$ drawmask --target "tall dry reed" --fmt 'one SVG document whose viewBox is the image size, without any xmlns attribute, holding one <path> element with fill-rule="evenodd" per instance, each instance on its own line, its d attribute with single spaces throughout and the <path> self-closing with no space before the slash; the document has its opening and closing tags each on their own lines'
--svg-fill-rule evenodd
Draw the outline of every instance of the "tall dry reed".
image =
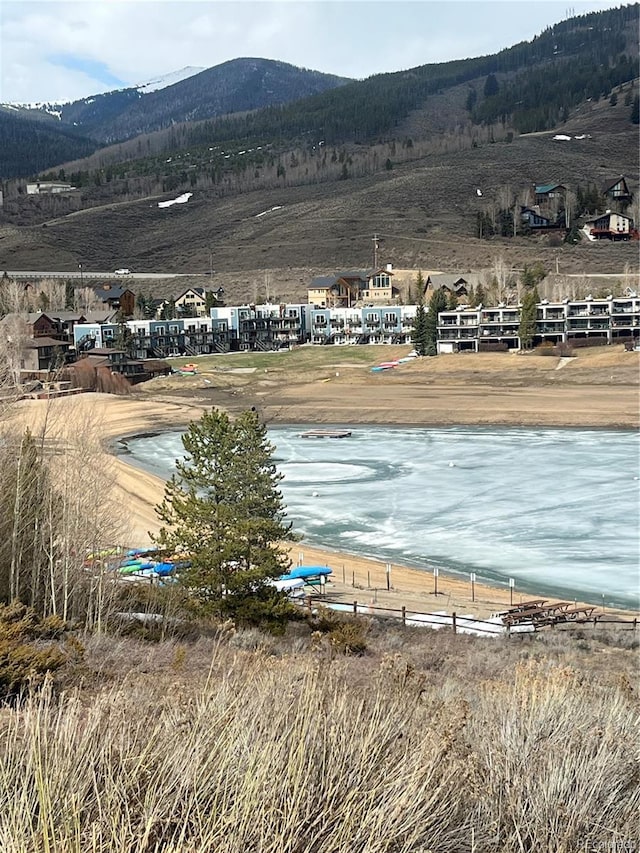
<svg viewBox="0 0 640 853">
<path fill-rule="evenodd" d="M 47 691 L 0 716 L 0 849 L 6 853 L 96 853 L 104 851 L 191 853 L 356 853 L 568 851 L 583 849 L 587 840 L 620 839 L 634 830 L 638 803 L 637 772 L 633 765 L 633 719 L 637 727 L 638 708 L 628 690 L 596 690 L 565 669 L 535 663 L 516 671 L 512 683 L 501 679 L 475 687 L 430 686 L 396 655 L 370 665 L 306 655 L 281 657 L 243 652 L 219 642 L 213 649 L 209 674 L 198 678 L 183 671 L 184 646 L 161 672 L 118 677 L 112 686 L 89 695 L 73 692 L 57 698 Z"/>
</svg>

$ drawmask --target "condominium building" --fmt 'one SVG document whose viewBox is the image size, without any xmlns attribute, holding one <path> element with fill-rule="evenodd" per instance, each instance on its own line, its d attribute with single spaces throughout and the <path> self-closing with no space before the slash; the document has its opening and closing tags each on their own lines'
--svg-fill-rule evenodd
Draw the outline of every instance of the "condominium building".
<svg viewBox="0 0 640 853">
<path fill-rule="evenodd" d="M 632 295 L 602 299 L 564 300 L 558 303 L 551 303 L 545 300 L 538 304 L 536 326 L 533 341 L 534 346 L 545 343 L 555 344 L 582 341 L 595 343 L 616 343 L 629 341 L 640 342 L 640 297 Z M 521 314 L 520 306 L 499 306 L 492 308 L 469 308 L 461 305 L 457 310 L 440 312 L 438 323 L 438 352 L 443 353 L 489 349 L 502 349 L 517 350 L 521 348 L 519 329 Z"/>
<path fill-rule="evenodd" d="M 95 348 L 118 348 L 126 351 L 131 358 L 140 359 L 234 351 L 275 350 L 305 343 L 322 345 L 373 344 L 411 344 L 417 305 L 318 308 L 302 303 L 282 305 L 271 304 L 215 307 L 211 309 L 210 316 L 164 320 L 133 320 L 126 323 L 77 323 L 73 329 L 75 350 L 79 353 Z M 565 300 L 559 303 L 539 302 L 533 345 L 585 342 L 599 343 L 640 342 L 640 297 L 631 295 L 604 299 Z M 521 348 L 520 331 L 521 310 L 519 306 L 471 307 L 464 306 L 440 313 L 438 319 L 438 353 L 491 350 L 517 350 Z"/>
</svg>

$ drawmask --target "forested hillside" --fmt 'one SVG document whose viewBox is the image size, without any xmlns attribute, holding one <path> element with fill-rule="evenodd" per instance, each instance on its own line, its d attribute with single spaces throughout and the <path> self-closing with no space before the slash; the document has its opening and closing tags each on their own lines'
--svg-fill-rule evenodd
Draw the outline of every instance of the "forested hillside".
<svg viewBox="0 0 640 853">
<path fill-rule="evenodd" d="M 158 90 L 144 93 L 133 87 L 96 95 L 66 104 L 42 105 L 36 109 L 0 106 L 0 171 L 0 178 L 24 177 L 86 154 L 116 140 L 124 140 L 183 122 L 190 122 L 228 114 L 240 113 L 303 98 L 343 84 L 348 81 L 337 76 L 299 68 L 285 63 L 261 59 L 235 59 Z M 77 145 L 71 144 L 75 136 L 83 140 Z M 18 120 L 28 121 L 22 126 Z M 35 121 L 40 131 L 35 131 Z"/>
<path fill-rule="evenodd" d="M 70 130 L 48 122 L 26 119 L 0 110 L 0 176 L 5 178 L 38 173 L 54 164 L 86 156 L 98 147 L 94 141 L 82 137 Z"/>
<path fill-rule="evenodd" d="M 209 69 L 164 89 L 149 94 L 133 102 L 113 121 L 105 120 L 92 127 L 90 136 L 106 142 L 126 139 L 166 127 L 176 123 L 200 120 L 232 113 L 240 113 L 290 102 L 340 86 L 349 81 L 341 77 L 298 68 L 286 63 L 262 59 L 235 59 Z"/>
</svg>

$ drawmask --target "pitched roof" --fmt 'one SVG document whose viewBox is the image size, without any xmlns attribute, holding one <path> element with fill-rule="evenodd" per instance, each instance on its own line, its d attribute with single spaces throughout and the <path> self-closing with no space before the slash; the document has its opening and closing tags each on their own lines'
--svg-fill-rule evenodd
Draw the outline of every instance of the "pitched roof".
<svg viewBox="0 0 640 853">
<path fill-rule="evenodd" d="M 40 311 L 37 312 L 31 312 L 24 314 L 20 314 L 16 315 L 23 318 L 27 323 L 32 324 L 36 322 L 40 318 L 44 317 L 53 323 L 52 316 L 53 315 Z"/>
<path fill-rule="evenodd" d="M 86 319 L 86 314 L 82 312 L 66 310 L 63 311 L 54 311 L 43 312 L 48 316 L 54 320 L 57 320 L 61 322 L 67 322 L 74 321 L 79 322 Z"/>
<path fill-rule="evenodd" d="M 24 344 L 25 347 L 31 349 L 37 349 L 54 346 L 61 347 L 70 347 L 70 342 L 55 339 L 45 336 L 28 339 Z"/>
<path fill-rule="evenodd" d="M 96 286 L 92 288 L 95 293 L 97 298 L 104 302 L 111 299 L 119 299 L 128 288 L 126 288 L 116 285 L 112 285 L 108 288 L 105 288 Z"/>
<path fill-rule="evenodd" d="M 311 282 L 310 289 L 323 289 L 330 288 L 340 280 L 361 282 L 364 285 L 367 281 L 378 273 L 383 272 L 392 277 L 393 272 L 383 267 L 379 267 L 375 269 L 341 271 L 331 275 L 322 275 L 314 277 Z"/>
<path fill-rule="evenodd" d="M 625 219 L 631 222 L 632 218 L 624 214 L 618 213 L 615 211 L 608 211 L 597 215 L 589 219 L 585 220 L 586 224 L 595 222 L 610 216 L 614 215 Z"/>
<path fill-rule="evenodd" d="M 474 286 L 479 283 L 479 276 L 476 274 L 437 274 L 426 277 L 425 288 L 429 285 L 435 290 L 445 287 L 456 292 L 470 285 Z"/>
<path fill-rule="evenodd" d="M 197 296 L 203 299 L 205 298 L 205 293 L 204 288 L 196 287 L 189 287 L 184 291 L 177 297 L 173 300 L 176 302 L 184 297 L 187 293 L 193 293 Z"/>
<path fill-rule="evenodd" d="M 535 188 L 535 194 L 546 194 L 556 189 L 565 189 L 564 185 L 557 183 L 548 183 L 550 184 L 536 185 Z"/>
<path fill-rule="evenodd" d="M 97 310 L 92 312 L 88 312 L 84 315 L 87 323 L 107 323 L 117 316 L 117 312 L 112 309 L 105 306 L 104 310 Z"/>
<path fill-rule="evenodd" d="M 628 189 L 625 177 L 621 175 L 620 176 L 609 179 L 603 183 L 602 188 L 602 192 L 606 193 L 616 185 L 621 182 L 624 184 L 625 189 L 629 190 Z"/>
<path fill-rule="evenodd" d="M 545 216 L 540 212 L 540 208 L 536 205 L 535 207 L 521 206 L 521 213 L 524 217 L 525 214 L 532 214 L 538 218 L 550 223 L 550 218 Z"/>
</svg>

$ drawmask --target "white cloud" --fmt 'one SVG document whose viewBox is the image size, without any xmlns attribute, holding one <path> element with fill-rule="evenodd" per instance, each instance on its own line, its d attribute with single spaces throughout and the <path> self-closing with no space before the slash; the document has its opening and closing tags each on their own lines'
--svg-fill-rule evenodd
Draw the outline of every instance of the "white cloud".
<svg viewBox="0 0 640 853">
<path fill-rule="evenodd" d="M 105 82 L 109 75 L 132 85 L 189 65 L 209 67 L 240 56 L 256 56 L 285 61 L 331 73 L 357 77 L 448 59 L 488 53 L 532 35 L 566 16 L 566 4 L 558 0 L 539 3 L 434 2 L 315 0 L 233 0 L 193 0 L 160 2 L 140 0 L 4 0 L 0 6 L 1 37 L 0 101 L 58 100 L 85 96 L 116 87 Z M 604 0 L 573 4 L 576 14 L 614 5 Z M 76 58 L 77 69 L 60 65 L 63 56 Z"/>
</svg>

